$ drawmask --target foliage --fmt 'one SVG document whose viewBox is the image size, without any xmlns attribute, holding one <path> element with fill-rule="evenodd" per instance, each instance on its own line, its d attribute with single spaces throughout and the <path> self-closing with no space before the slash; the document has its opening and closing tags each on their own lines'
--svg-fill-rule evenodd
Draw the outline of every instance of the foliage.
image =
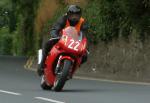
<svg viewBox="0 0 150 103">
<path fill-rule="evenodd" d="M 26 1 L 18 0 L 3 0 L 0 3 L 3 6 L 1 7 L 4 12 L 0 13 L 3 14 L 7 11 L 8 11 L 8 15 L 0 17 L 0 20 L 4 22 L 2 23 L 1 24 L 1 28 L 5 26 L 9 29 L 9 33 L 7 34 L 15 34 L 16 38 L 13 38 L 15 36 L 12 36 L 13 39 L 13 42 L 11 42 L 12 44 L 15 43 L 14 41 L 19 41 L 21 42 L 17 42 L 22 45 L 22 47 L 19 47 L 22 55 L 29 55 L 33 54 L 35 50 L 34 49 L 34 19 L 36 15 L 36 10 L 38 5 L 38 1 L 40 0 L 24 0 Z M 13 32 L 17 30 L 17 32 L 13 33 Z M 6 17 L 6 21 L 5 19 Z M 15 44 L 17 45 L 19 44 Z M 18 26 L 20 27 L 17 27 Z M 17 33 L 19 34 L 16 34 Z"/>
<path fill-rule="evenodd" d="M 100 41 L 101 40 L 107 42 L 108 42 L 119 37 L 123 37 L 128 38 L 130 34 L 131 36 L 133 31 L 137 31 L 135 32 L 137 33 L 135 37 L 139 37 L 137 38 L 144 42 L 145 38 L 149 36 L 150 30 L 150 1 L 148 0 L 87 0 L 87 5 L 83 7 L 83 15 L 87 20 L 89 24 L 90 28 L 88 32 L 88 36 L 90 43 L 96 43 Z M 42 34 L 47 34 L 48 37 L 49 35 L 49 31 L 54 22 L 62 15 L 66 12 L 67 8 L 65 1 L 60 0 L 56 0 L 56 4 L 59 4 L 59 7 L 56 12 L 54 16 L 45 24 L 43 29 L 40 34 L 37 35 L 34 31 L 35 27 L 34 26 L 34 22 L 37 15 L 37 10 L 39 6 L 38 6 L 41 0 L 1 0 L 0 3 L 0 53 L 4 53 L 5 52 L 9 54 L 18 55 L 32 55 L 36 53 L 36 49 L 37 49 L 40 43 L 42 38 Z M 9 50 L 4 49 L 4 47 L 10 47 Z"/>
<path fill-rule="evenodd" d="M 97 41 L 101 40 L 108 41 L 119 36 L 127 37 L 132 34 L 132 30 L 134 30 L 134 29 L 140 33 L 136 35 L 139 35 L 141 39 L 142 38 L 144 37 L 144 33 L 147 35 L 150 29 L 149 27 L 150 21 L 149 16 L 150 18 L 149 10 L 150 12 L 150 1 L 146 0 L 105 0 L 92 0 L 91 2 L 90 0 L 84 11 L 86 12 L 85 15 L 85 16 L 88 20 L 90 25 L 91 25 L 91 34 L 95 35 L 94 36 L 94 40 Z"/>
<path fill-rule="evenodd" d="M 12 46 L 13 48 L 12 43 L 13 39 L 12 41 L 12 35 L 9 35 L 8 29 L 5 27 L 3 28 L 1 28 L 0 33 L 1 34 L 0 37 L 1 38 L 0 41 L 0 54 L 7 55 L 12 55 Z"/>
</svg>

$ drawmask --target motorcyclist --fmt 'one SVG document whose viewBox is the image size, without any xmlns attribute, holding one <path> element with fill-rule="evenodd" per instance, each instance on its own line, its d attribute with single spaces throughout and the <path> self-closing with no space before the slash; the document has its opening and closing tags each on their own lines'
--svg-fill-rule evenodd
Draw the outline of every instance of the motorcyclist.
<svg viewBox="0 0 150 103">
<path fill-rule="evenodd" d="M 88 27 L 87 23 L 85 22 L 84 18 L 81 17 L 82 13 L 81 8 L 79 6 L 75 5 L 70 5 L 68 8 L 68 10 L 66 14 L 59 18 L 57 22 L 52 26 L 50 33 L 52 38 L 47 42 L 45 44 L 43 48 L 43 54 L 42 59 L 37 71 L 38 75 L 40 76 L 44 73 L 45 63 L 46 58 L 48 54 L 51 49 L 58 41 L 61 35 L 61 33 L 60 33 L 62 29 L 64 29 L 66 27 L 70 26 L 74 26 L 78 32 L 83 32 L 84 35 L 86 31 L 87 31 Z M 82 63 L 86 62 L 87 60 L 87 54 L 84 54 L 86 55 L 82 57 Z"/>
</svg>

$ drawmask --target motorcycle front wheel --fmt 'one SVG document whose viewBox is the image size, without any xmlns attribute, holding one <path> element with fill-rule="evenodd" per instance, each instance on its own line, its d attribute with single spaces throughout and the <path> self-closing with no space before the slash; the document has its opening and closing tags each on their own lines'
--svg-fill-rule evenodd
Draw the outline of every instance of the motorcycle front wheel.
<svg viewBox="0 0 150 103">
<path fill-rule="evenodd" d="M 61 68 L 60 74 L 59 72 L 56 76 L 56 79 L 54 83 L 54 91 L 58 91 L 57 92 L 62 90 L 62 89 L 64 86 L 66 81 L 69 74 L 69 70 L 71 69 L 71 61 L 66 59 L 66 60 L 63 61 L 62 70 Z"/>
</svg>

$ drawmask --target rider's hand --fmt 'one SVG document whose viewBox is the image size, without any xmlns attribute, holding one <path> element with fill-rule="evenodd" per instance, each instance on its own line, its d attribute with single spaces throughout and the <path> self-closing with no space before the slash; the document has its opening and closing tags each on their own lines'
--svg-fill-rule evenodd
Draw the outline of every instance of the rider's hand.
<svg viewBox="0 0 150 103">
<path fill-rule="evenodd" d="M 51 38 L 60 38 L 61 36 L 61 34 L 51 34 Z"/>
</svg>

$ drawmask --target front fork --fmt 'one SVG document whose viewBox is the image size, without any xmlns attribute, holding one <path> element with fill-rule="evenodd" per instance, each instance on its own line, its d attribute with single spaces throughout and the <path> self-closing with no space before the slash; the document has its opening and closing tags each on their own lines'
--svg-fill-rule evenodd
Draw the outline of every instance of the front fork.
<svg viewBox="0 0 150 103">
<path fill-rule="evenodd" d="M 56 74 L 60 73 L 59 72 L 60 65 L 62 56 L 59 56 L 59 58 L 56 66 L 55 73 Z"/>
<path fill-rule="evenodd" d="M 60 73 L 61 69 L 61 61 L 65 59 L 67 59 L 71 61 L 72 61 L 72 66 L 69 72 L 68 79 L 72 78 L 73 69 L 74 59 L 72 59 L 72 58 L 68 56 L 64 56 L 60 55 L 58 59 L 58 60 L 55 70 L 55 74 L 60 74 L 61 72 Z"/>
</svg>

